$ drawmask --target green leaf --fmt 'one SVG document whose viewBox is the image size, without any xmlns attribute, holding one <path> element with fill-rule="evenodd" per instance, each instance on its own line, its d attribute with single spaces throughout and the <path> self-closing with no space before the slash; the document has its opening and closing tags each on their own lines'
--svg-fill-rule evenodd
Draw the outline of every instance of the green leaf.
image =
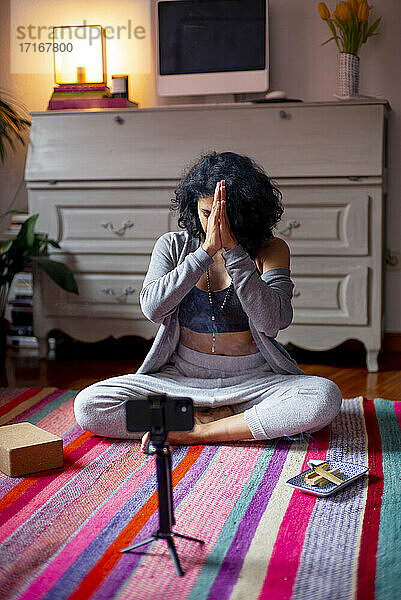
<svg viewBox="0 0 401 600">
<path fill-rule="evenodd" d="M 337 47 L 339 51 L 340 49 L 339 39 L 338 37 L 335 26 L 332 20 L 330 18 L 328 21 L 328 24 L 331 30 L 336 41 Z"/>
<path fill-rule="evenodd" d="M 336 26 L 340 28 L 343 32 L 344 31 L 346 27 L 346 23 L 343 21 L 338 17 L 336 17 L 335 22 Z"/>
<path fill-rule="evenodd" d="M 370 37 L 376 29 L 378 26 L 380 22 L 382 17 L 379 17 L 372 25 L 368 30 L 367 35 L 367 37 Z"/>
<path fill-rule="evenodd" d="M 13 141 L 9 134 L 8 134 L 6 130 L 3 130 L 2 134 L 1 132 L 0 141 L 3 138 L 7 139 L 9 143 L 13 150 L 15 150 L 15 146 Z M 4 152 L 4 147 L 2 143 L 2 148 Z"/>
<path fill-rule="evenodd" d="M 3 112 L 2 117 L 3 122 L 4 126 L 9 128 L 20 141 L 24 144 L 25 144 L 25 140 L 23 138 L 20 133 L 20 129 L 16 123 L 16 122 L 11 119 L 7 114 Z"/>
<path fill-rule="evenodd" d="M 79 295 L 78 287 L 72 271 L 63 263 L 52 260 L 46 257 L 42 257 L 32 256 L 31 259 L 40 266 L 55 283 L 68 292 Z"/>
<path fill-rule="evenodd" d="M 353 54 L 355 49 L 354 46 L 355 31 L 357 28 L 357 23 L 355 23 L 355 18 L 353 13 L 351 12 L 349 27 L 349 42 L 351 51 Z"/>
<path fill-rule="evenodd" d="M 343 51 L 348 53 L 349 49 L 349 36 L 348 27 L 346 23 L 337 17 L 339 23 L 338 24 L 339 27 L 342 32 L 343 44 Z"/>
<path fill-rule="evenodd" d="M 359 54 L 360 49 L 362 42 L 362 34 L 363 33 L 359 32 L 356 41 L 355 55 L 358 56 Z"/>
<path fill-rule="evenodd" d="M 39 218 L 39 214 L 36 214 L 29 217 L 22 225 L 20 229 L 16 238 L 17 245 L 22 245 L 26 247 L 27 245 L 30 249 L 34 243 L 35 235 L 34 231 L 37 220 Z"/>
<path fill-rule="evenodd" d="M 367 22 L 364 22 L 362 25 L 362 38 L 361 45 L 366 42 L 367 38 Z"/>
<path fill-rule="evenodd" d="M 7 139 L 14 152 L 16 149 L 10 136 L 10 134 L 20 140 L 25 146 L 25 141 L 19 132 L 31 125 L 31 122 L 23 118 L 7 103 L 4 100 L 0 99 L 0 159 L 3 163 L 6 155 L 6 147 L 3 140 Z"/>
<path fill-rule="evenodd" d="M 330 41 L 334 39 L 337 39 L 333 36 L 324 42 L 320 44 L 322 46 L 326 44 Z"/>
</svg>

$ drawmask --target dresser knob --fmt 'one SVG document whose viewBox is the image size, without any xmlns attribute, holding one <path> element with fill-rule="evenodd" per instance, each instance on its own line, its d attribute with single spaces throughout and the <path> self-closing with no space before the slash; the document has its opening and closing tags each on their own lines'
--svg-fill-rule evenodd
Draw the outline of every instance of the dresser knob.
<svg viewBox="0 0 401 600">
<path fill-rule="evenodd" d="M 291 231 L 292 229 L 300 227 L 301 223 L 299 221 L 293 220 L 295 221 L 289 221 L 287 227 L 284 229 L 280 231 L 277 232 L 280 234 L 281 234 L 285 235 L 286 233 Z"/>
<path fill-rule="evenodd" d="M 123 223 L 122 224 L 119 229 L 114 229 L 114 225 L 110 222 L 103 223 L 101 224 L 104 228 L 113 233 L 121 236 L 125 234 L 126 229 L 134 226 L 133 222 L 129 220 L 128 220 Z"/>
<path fill-rule="evenodd" d="M 114 116 L 114 121 L 118 123 L 118 124 L 122 124 L 124 123 L 124 119 L 120 116 L 119 115 L 115 117 Z"/>
<path fill-rule="evenodd" d="M 293 296 L 295 297 L 299 297 L 301 294 L 301 292 L 295 288 L 294 287 Z"/>
<path fill-rule="evenodd" d="M 126 299 L 127 296 L 134 293 L 136 289 L 131 286 L 129 286 L 125 288 L 124 287 L 122 292 L 120 295 L 116 295 L 114 289 L 112 288 L 106 288 L 102 289 L 102 292 L 115 298 L 116 302 L 121 300 Z"/>
<path fill-rule="evenodd" d="M 280 110 L 279 113 L 280 118 L 284 119 L 287 118 L 288 114 L 285 110 Z"/>
</svg>

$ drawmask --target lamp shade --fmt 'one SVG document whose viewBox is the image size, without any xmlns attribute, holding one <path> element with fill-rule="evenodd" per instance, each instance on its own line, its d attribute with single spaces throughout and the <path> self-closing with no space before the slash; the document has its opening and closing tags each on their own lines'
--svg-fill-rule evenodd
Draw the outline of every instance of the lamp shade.
<svg viewBox="0 0 401 600">
<path fill-rule="evenodd" d="M 53 51 L 55 84 L 74 85 L 93 83 L 107 84 L 106 55 L 106 40 L 104 27 L 98 25 L 74 25 L 70 26 L 61 26 L 53 27 Z"/>
</svg>

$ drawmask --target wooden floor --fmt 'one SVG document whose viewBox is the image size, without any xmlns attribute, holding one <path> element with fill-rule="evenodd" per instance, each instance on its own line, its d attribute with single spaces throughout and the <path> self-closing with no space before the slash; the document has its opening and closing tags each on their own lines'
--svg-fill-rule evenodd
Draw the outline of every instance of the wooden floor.
<svg viewBox="0 0 401 600">
<path fill-rule="evenodd" d="M 61 389 L 79 390 L 97 381 L 122 374 L 136 372 L 151 345 L 151 341 L 127 338 L 118 341 L 111 339 L 101 343 L 90 344 L 72 341 L 57 346 L 54 359 L 39 359 L 37 350 L 8 348 L 5 373 L 0 378 L 0 387 L 55 387 Z M 306 373 L 325 377 L 332 380 L 340 387 L 344 398 L 351 398 L 362 395 L 370 399 L 379 397 L 391 400 L 401 400 L 401 353 L 379 354 L 379 373 L 369 373 L 365 366 L 365 351 L 362 345 L 353 339 L 332 350 L 324 352 L 314 352 L 306 351 L 290 345 L 286 348 Z"/>
</svg>

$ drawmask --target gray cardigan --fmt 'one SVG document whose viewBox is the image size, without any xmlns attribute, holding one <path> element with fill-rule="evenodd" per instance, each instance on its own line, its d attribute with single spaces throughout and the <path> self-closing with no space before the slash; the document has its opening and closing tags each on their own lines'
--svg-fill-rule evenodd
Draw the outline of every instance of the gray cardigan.
<svg viewBox="0 0 401 600">
<path fill-rule="evenodd" d="M 156 242 L 152 252 L 149 266 L 140 295 L 140 305 L 143 313 L 150 321 L 161 324 L 157 332 L 153 343 L 137 373 L 155 373 L 168 362 L 179 341 L 180 333 L 178 318 L 179 303 L 192 288 L 214 260 L 202 247 L 198 238 L 190 237 L 186 231 L 164 233 Z M 273 372 L 285 374 L 306 374 L 280 343 L 275 340 L 279 330 L 287 328 L 292 321 L 293 315 L 291 301 L 294 284 L 290 278 L 290 269 L 281 267 L 271 269 L 260 275 L 254 261 L 239 243 L 237 246 L 222 253 L 226 269 L 232 280 L 235 291 L 249 319 L 250 330 L 258 348 L 269 364 Z"/>
</svg>

